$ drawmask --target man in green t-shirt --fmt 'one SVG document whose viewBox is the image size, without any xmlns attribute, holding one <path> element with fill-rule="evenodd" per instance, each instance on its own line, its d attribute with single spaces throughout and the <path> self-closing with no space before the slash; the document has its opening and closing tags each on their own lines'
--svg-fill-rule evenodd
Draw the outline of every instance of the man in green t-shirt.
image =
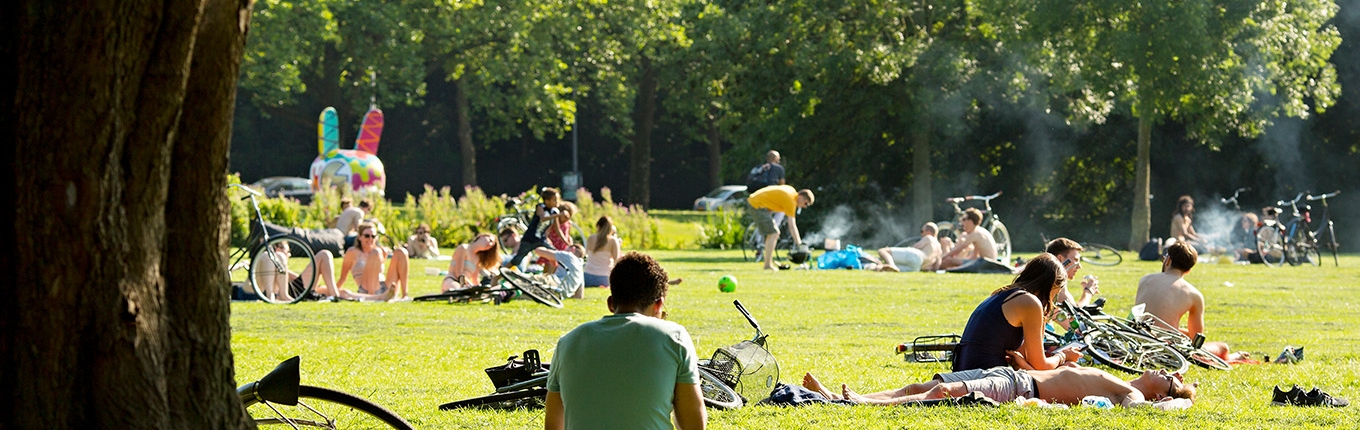
<svg viewBox="0 0 1360 430">
<path fill-rule="evenodd" d="M 611 294 L 607 302 L 611 315 L 580 325 L 562 337 L 556 346 L 548 378 L 545 428 L 549 430 L 597 428 L 640 429 L 669 429 L 671 412 L 675 414 L 675 426 L 682 430 L 701 429 L 706 426 L 706 413 L 700 390 L 696 356 L 690 336 L 682 326 L 662 319 L 668 285 L 668 275 L 652 257 L 631 251 L 619 260 L 610 274 Z"/>
</svg>

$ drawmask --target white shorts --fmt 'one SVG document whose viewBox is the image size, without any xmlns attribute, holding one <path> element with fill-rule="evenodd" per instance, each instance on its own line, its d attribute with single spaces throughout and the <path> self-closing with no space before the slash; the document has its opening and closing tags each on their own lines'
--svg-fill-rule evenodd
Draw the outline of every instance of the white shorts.
<svg viewBox="0 0 1360 430">
<path fill-rule="evenodd" d="M 891 248 L 887 248 L 896 266 L 902 271 L 912 272 L 919 271 L 925 259 L 926 255 L 921 250 L 911 247 L 895 247 Z"/>
</svg>

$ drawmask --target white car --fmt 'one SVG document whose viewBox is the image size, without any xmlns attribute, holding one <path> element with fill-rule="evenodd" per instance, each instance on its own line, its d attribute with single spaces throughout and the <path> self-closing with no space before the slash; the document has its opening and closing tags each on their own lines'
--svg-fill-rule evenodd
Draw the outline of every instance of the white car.
<svg viewBox="0 0 1360 430">
<path fill-rule="evenodd" d="M 713 211 L 721 208 L 725 210 L 734 210 L 744 204 L 748 194 L 746 185 L 727 185 L 717 188 L 706 195 L 697 199 L 694 204 L 694 210 L 701 211 Z"/>
</svg>

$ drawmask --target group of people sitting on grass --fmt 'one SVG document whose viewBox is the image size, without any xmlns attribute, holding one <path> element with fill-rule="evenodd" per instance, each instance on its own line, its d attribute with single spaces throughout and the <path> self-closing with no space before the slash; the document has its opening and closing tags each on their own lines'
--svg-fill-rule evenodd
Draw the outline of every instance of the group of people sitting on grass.
<svg viewBox="0 0 1360 430">
<path fill-rule="evenodd" d="M 1122 407 L 1148 406 L 1166 409 L 1185 406 L 1166 400 L 1196 398 L 1196 384 L 1185 383 L 1181 375 L 1152 370 L 1126 381 L 1101 370 L 1076 364 L 1082 353 L 1078 348 L 1062 348 L 1050 353 L 1043 346 L 1043 332 L 1056 302 L 1073 300 L 1081 306 L 1100 293 L 1096 278 L 1084 277 L 1080 296 L 1072 297 L 1067 286 L 1080 270 L 1081 245 L 1063 237 L 1047 244 L 1046 251 L 1028 262 L 1009 284 L 994 291 L 979 304 L 967 322 L 953 358 L 953 372 L 936 374 L 931 380 L 863 395 L 843 384 L 832 390 L 808 372 L 803 378 L 802 387 L 827 399 L 870 405 L 894 405 L 935 399 L 954 398 L 976 393 L 1001 403 L 1026 398 L 1071 405 L 1079 405 L 1086 396 L 1101 396 Z M 676 428 L 704 428 L 706 420 L 693 342 L 682 326 L 664 319 L 668 293 L 667 274 L 653 258 L 636 252 L 622 256 L 610 275 L 613 287 L 607 305 L 611 315 L 575 328 L 559 340 L 549 374 L 545 424 L 548 429 L 593 427 L 610 428 L 668 428 L 673 414 Z M 1161 272 L 1140 279 L 1136 301 L 1146 304 L 1146 310 L 1191 337 L 1203 332 L 1204 298 L 1184 277 L 1197 263 L 1196 250 L 1184 243 L 1167 247 Z M 1206 344 L 1226 358 L 1227 344 Z M 1187 328 L 1179 327 L 1181 319 L 1187 319 Z"/>
<path fill-rule="evenodd" d="M 582 244 L 573 242 L 569 233 L 571 215 L 576 211 L 574 205 L 559 200 L 559 190 L 545 187 L 540 194 L 544 201 L 536 209 L 523 233 L 514 226 L 502 226 L 496 235 L 481 233 L 468 242 L 454 248 L 441 290 L 447 291 L 489 284 L 504 268 L 526 269 L 532 263 L 557 277 L 559 292 L 566 297 L 583 298 L 582 287 L 609 287 L 609 272 L 621 253 L 622 242 L 610 216 L 601 216 L 596 224 L 596 232 Z M 300 272 L 279 273 L 264 257 L 256 259 L 255 280 L 277 299 L 289 299 L 289 285 L 311 282 L 319 276 L 312 293 L 324 300 L 387 301 L 409 301 L 410 258 L 439 258 L 438 244 L 431 236 L 428 224 L 419 225 L 404 246 L 386 247 L 378 245 L 377 239 L 383 232 L 382 224 L 369 216 L 373 205 L 366 199 L 354 207 L 346 197 L 341 202 L 341 213 L 333 224 L 346 238 L 339 278 L 334 275 L 334 255 L 325 249 L 314 252 L 315 270 L 310 264 Z M 282 243 L 270 252 L 285 260 L 291 255 L 287 245 Z M 356 286 L 347 290 L 345 283 L 352 278 Z M 508 254 L 501 254 L 502 245 L 512 251 Z"/>
</svg>

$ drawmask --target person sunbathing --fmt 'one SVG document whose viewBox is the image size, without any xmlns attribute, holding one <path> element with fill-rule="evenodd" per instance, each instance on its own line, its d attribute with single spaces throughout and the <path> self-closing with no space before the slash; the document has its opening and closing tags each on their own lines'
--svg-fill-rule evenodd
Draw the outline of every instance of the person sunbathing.
<svg viewBox="0 0 1360 430">
<path fill-rule="evenodd" d="M 803 377 L 803 386 L 830 399 L 851 401 L 860 404 L 888 406 L 918 401 L 961 397 L 976 391 L 997 402 L 1008 402 L 1020 397 L 1041 399 L 1053 403 L 1079 405 L 1085 396 L 1104 396 L 1114 403 L 1125 407 L 1146 406 L 1171 406 L 1162 402 L 1174 398 L 1195 399 L 1197 384 L 1185 384 L 1180 374 L 1168 374 L 1164 370 L 1146 371 L 1134 380 L 1125 381 L 1099 369 L 1087 367 L 1063 367 L 1052 370 L 1017 370 L 1002 366 L 989 369 L 978 369 L 961 372 L 938 374 L 930 381 L 909 385 L 903 388 L 862 395 L 841 384 L 841 394 L 832 393 L 810 372 Z"/>
</svg>

